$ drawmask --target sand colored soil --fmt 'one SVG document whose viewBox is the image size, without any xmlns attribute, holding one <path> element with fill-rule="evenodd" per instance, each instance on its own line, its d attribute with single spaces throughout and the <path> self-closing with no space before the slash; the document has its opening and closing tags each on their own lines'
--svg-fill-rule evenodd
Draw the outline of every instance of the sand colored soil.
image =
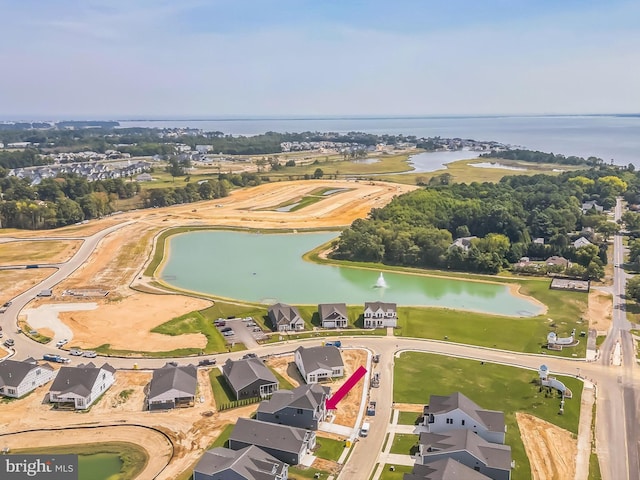
<svg viewBox="0 0 640 480">
<path fill-rule="evenodd" d="M 0 255 L 2 265 L 50 264 L 61 263 L 66 261 L 73 256 L 81 244 L 82 240 L 71 240 L 31 241 L 17 241 L 0 243 Z"/>
<path fill-rule="evenodd" d="M 603 335 L 606 334 L 611 326 L 612 320 L 612 314 L 613 304 L 611 294 L 595 290 L 591 290 L 588 295 L 588 309 L 585 318 L 588 322 L 589 328 L 597 330 L 599 335 Z"/>
<path fill-rule="evenodd" d="M 312 468 L 319 469 L 334 475 L 339 473 L 341 467 L 338 463 L 333 461 L 320 458 L 316 458 L 312 464 Z"/>
<path fill-rule="evenodd" d="M 91 348 L 110 343 L 112 349 L 140 351 L 165 351 L 181 348 L 203 348 L 206 344 L 206 337 L 201 334 L 188 334 L 173 336 L 149 332 L 155 327 L 184 314 L 209 307 L 212 302 L 181 295 L 156 295 L 140 293 L 125 298 L 117 302 L 101 301 L 97 310 L 60 312 L 59 317 L 74 332 L 73 345 L 82 348 Z"/>
<path fill-rule="evenodd" d="M 398 403 L 394 403 L 394 409 L 401 411 L 408 412 L 422 413 L 424 408 L 424 405 L 420 404 Z"/>
<path fill-rule="evenodd" d="M 577 442 L 570 432 L 529 414 L 517 413 L 516 416 L 521 435 L 531 467 L 532 480 L 565 480 L 574 478 L 576 468 Z"/>
<path fill-rule="evenodd" d="M 29 289 L 57 271 L 51 268 L 46 269 L 10 270 L 0 270 L 0 304 L 3 304 L 17 295 Z"/>
<path fill-rule="evenodd" d="M 294 362 L 294 355 L 286 355 L 284 356 L 276 356 L 269 358 L 266 362 L 267 366 L 271 367 L 286 379 L 295 387 L 305 383 Z"/>
</svg>

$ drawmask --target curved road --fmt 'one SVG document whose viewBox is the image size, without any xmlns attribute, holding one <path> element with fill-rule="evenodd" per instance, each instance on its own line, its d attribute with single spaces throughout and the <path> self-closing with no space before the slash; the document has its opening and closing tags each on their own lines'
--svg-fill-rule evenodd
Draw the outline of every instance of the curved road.
<svg viewBox="0 0 640 480">
<path fill-rule="evenodd" d="M 392 337 L 361 337 L 339 338 L 349 346 L 361 346 L 381 354 L 381 362 L 374 368 L 382 374 L 380 388 L 371 390 L 372 398 L 378 402 L 378 414 L 372 422 L 374 427 L 368 437 L 357 442 L 348 462 L 340 473 L 340 478 L 369 478 L 377 458 L 372 452 L 380 452 L 392 409 L 392 380 L 394 355 L 401 350 L 414 350 L 498 363 L 536 370 L 544 362 L 553 373 L 574 376 L 578 374 L 591 380 L 598 386 L 596 430 L 598 455 L 604 480 L 640 479 L 638 465 L 639 413 L 638 402 L 640 387 L 632 342 L 629 332 L 630 326 L 625 318 L 623 294 L 625 282 L 624 273 L 616 267 L 614 278 L 614 316 L 612 329 L 601 349 L 601 362 L 587 363 L 582 360 L 555 357 L 547 355 L 527 354 L 438 341 Z M 18 313 L 40 290 L 51 288 L 66 278 L 86 261 L 102 239 L 114 231 L 133 222 L 125 222 L 85 238 L 77 253 L 67 262 L 59 265 L 57 271 L 39 284 L 14 298 L 12 304 L 0 318 L 5 333 L 15 332 Z M 170 359 L 182 364 L 192 363 L 195 358 L 161 359 L 108 357 L 109 363 L 119 369 L 149 369 L 161 367 Z M 5 335 L 15 339 L 16 358 L 41 358 L 43 353 L 61 353 L 58 349 L 37 343 L 22 335 Z M 308 339 L 260 347 L 260 355 L 264 356 L 292 351 L 302 342 L 319 345 L 320 340 Z M 611 365 L 611 357 L 618 334 L 622 340 L 623 367 Z M 622 264 L 622 237 L 616 236 L 614 243 L 615 264 Z M 228 358 L 240 359 L 246 352 L 228 353 L 197 358 L 217 358 L 219 364 Z M 73 365 L 87 360 L 71 357 Z M 619 218 L 621 208 L 619 203 L 616 207 L 616 218 Z M 366 476 L 359 476 L 363 472 L 369 472 Z"/>
</svg>

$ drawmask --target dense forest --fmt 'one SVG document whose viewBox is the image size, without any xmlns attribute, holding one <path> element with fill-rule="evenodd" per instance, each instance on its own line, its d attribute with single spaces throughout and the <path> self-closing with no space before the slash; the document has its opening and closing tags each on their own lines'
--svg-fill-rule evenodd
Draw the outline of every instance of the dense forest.
<svg viewBox="0 0 640 480">
<path fill-rule="evenodd" d="M 488 273 L 495 273 L 524 257 L 542 260 L 554 255 L 563 256 L 577 265 L 570 273 L 577 277 L 600 278 L 604 273 L 603 266 L 606 262 L 606 238 L 619 229 L 618 225 L 608 221 L 606 216 L 593 209 L 583 213 L 582 202 L 594 200 L 607 209 L 613 207 L 617 195 L 637 196 L 640 189 L 640 180 L 637 174 L 615 168 L 601 167 L 593 169 L 553 176 L 542 175 L 505 177 L 498 183 L 479 183 L 430 186 L 398 197 L 384 208 L 372 210 L 368 218 L 356 220 L 337 240 L 333 254 L 334 258 L 428 268 L 440 268 Z M 575 249 L 571 243 L 580 236 L 586 236 L 594 245 Z M 452 247 L 454 239 L 473 236 L 466 246 Z M 532 239 L 544 239 L 544 244 L 534 243 Z"/>
<path fill-rule="evenodd" d="M 523 161 L 537 163 L 565 164 L 570 165 L 580 165 L 597 166 L 603 164 L 603 159 L 596 157 L 590 157 L 586 158 L 575 156 L 565 156 L 561 154 L 556 154 L 524 149 L 510 149 L 505 151 L 492 151 L 488 153 L 481 154 L 480 157 L 485 158 L 494 158 Z"/>
</svg>

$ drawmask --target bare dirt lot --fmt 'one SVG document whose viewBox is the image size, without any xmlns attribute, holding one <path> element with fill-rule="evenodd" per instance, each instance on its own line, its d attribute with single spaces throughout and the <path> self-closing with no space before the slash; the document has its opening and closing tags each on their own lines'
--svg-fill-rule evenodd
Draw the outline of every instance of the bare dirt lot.
<svg viewBox="0 0 640 480">
<path fill-rule="evenodd" d="M 27 290 L 40 282 L 55 272 L 55 269 L 47 268 L 48 269 L 8 270 L 0 270 L 0 304 L 3 304 L 19 294 Z"/>
<path fill-rule="evenodd" d="M 526 452 L 530 462 L 533 480 L 560 480 L 573 479 L 575 474 L 577 450 L 577 441 L 570 432 L 529 414 L 517 413 L 516 417 Z"/>
<path fill-rule="evenodd" d="M 611 326 L 612 320 L 612 298 L 610 294 L 595 290 L 591 290 L 588 295 L 588 309 L 586 314 L 586 318 L 588 321 L 589 328 L 597 330 L 599 335 L 605 335 Z"/>
</svg>

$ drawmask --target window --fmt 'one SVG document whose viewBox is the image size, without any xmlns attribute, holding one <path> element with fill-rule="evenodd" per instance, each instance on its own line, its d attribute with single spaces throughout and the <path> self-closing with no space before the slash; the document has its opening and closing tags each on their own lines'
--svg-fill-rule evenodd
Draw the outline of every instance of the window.
<svg viewBox="0 0 640 480">
<path fill-rule="evenodd" d="M 296 413 L 299 414 L 303 414 L 303 409 L 297 409 Z"/>
<path fill-rule="evenodd" d="M 446 424 L 453 424 L 453 419 L 451 418 L 446 418 Z"/>
<path fill-rule="evenodd" d="M 40 375 L 41 373 L 41 371 L 40 370 L 36 370 L 36 376 Z"/>
<path fill-rule="evenodd" d="M 463 418 L 461 421 L 461 425 L 464 426 L 465 425 L 465 421 Z"/>
</svg>

